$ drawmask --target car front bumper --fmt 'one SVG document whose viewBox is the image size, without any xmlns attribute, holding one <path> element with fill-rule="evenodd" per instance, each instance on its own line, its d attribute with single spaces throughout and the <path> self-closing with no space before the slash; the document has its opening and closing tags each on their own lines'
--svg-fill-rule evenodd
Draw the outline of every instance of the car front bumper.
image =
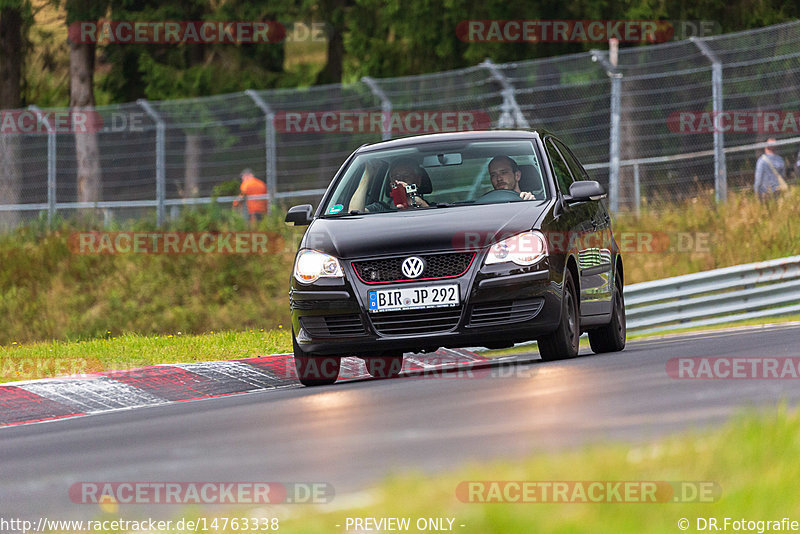
<svg viewBox="0 0 800 534">
<path fill-rule="evenodd" d="M 431 352 L 440 347 L 452 348 L 478 346 L 492 348 L 510 346 L 514 343 L 531 340 L 553 331 L 557 327 L 561 313 L 561 281 L 550 269 L 548 258 L 531 267 L 496 265 L 479 267 L 475 265 L 460 277 L 441 280 L 420 282 L 406 281 L 394 284 L 367 284 L 357 276 L 351 262 L 343 262 L 345 278 L 323 280 L 313 285 L 300 284 L 293 278 L 290 299 L 293 329 L 300 349 L 307 354 L 353 356 L 376 356 L 412 352 Z M 368 312 L 368 290 L 398 287 L 414 288 L 433 285 L 458 283 L 461 303 L 457 306 L 404 311 Z"/>
</svg>

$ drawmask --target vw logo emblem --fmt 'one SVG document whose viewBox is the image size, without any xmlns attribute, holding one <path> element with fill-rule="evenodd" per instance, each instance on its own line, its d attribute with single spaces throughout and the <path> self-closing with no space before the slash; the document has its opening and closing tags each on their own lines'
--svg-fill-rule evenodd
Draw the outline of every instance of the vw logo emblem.
<svg viewBox="0 0 800 534">
<path fill-rule="evenodd" d="M 416 278 L 420 276 L 425 268 L 425 264 L 422 258 L 416 257 L 409 257 L 402 262 L 401 269 L 403 274 L 408 278 Z"/>
</svg>

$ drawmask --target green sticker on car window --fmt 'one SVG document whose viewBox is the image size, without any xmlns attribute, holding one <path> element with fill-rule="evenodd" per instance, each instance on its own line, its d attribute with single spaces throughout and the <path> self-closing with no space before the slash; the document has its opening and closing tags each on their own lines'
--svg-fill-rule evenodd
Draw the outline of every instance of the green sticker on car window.
<svg viewBox="0 0 800 534">
<path fill-rule="evenodd" d="M 336 204 L 332 206 L 331 206 L 328 211 L 329 214 L 335 214 L 341 212 L 344 208 L 342 204 Z"/>
</svg>

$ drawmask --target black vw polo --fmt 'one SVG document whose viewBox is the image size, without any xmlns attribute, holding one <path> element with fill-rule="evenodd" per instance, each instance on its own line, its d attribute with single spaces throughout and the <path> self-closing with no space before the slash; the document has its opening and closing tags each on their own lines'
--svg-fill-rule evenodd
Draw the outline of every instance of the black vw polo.
<svg viewBox="0 0 800 534">
<path fill-rule="evenodd" d="M 589 177 L 574 155 L 561 141 L 546 132 L 494 131 L 427 135 L 362 146 L 350 156 L 334 178 L 315 213 L 309 204 L 290 208 L 285 221 L 309 226 L 299 246 L 294 266 L 290 294 L 295 363 L 300 381 L 307 385 L 330 384 L 337 379 L 341 356 L 362 356 L 371 375 L 385 377 L 399 374 L 405 352 L 431 352 L 441 347 L 507 347 L 536 338 L 542 359 L 551 360 L 577 356 L 580 332 L 587 332 L 594 353 L 623 350 L 626 338 L 622 260 L 610 226 L 603 188 Z"/>
</svg>

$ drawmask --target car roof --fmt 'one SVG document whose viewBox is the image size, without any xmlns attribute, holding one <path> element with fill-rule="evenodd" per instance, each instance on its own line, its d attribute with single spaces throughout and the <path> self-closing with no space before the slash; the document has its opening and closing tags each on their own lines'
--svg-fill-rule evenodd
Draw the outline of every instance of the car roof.
<svg viewBox="0 0 800 534">
<path fill-rule="evenodd" d="M 483 131 L 472 131 L 448 133 L 426 134 L 407 137 L 364 145 L 359 148 L 357 152 L 367 152 L 377 150 L 400 148 L 415 146 L 424 143 L 462 141 L 505 139 L 535 139 L 540 137 L 540 131 L 524 130 L 485 130 Z M 548 132 L 541 131 L 544 135 Z"/>
</svg>

